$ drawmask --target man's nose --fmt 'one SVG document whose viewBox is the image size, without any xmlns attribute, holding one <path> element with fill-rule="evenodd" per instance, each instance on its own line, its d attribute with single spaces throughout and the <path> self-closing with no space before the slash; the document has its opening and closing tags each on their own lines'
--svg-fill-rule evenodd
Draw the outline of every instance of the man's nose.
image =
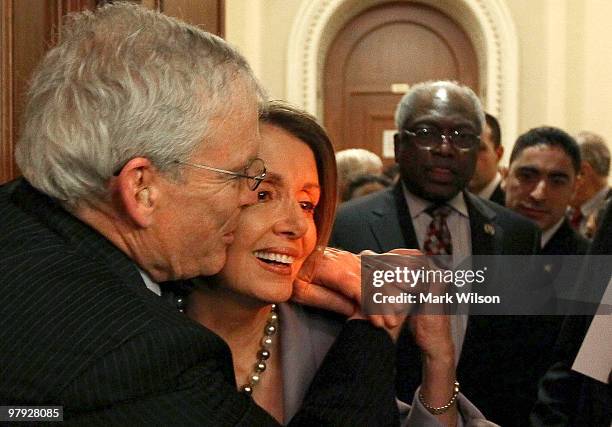
<svg viewBox="0 0 612 427">
<path fill-rule="evenodd" d="M 445 134 L 440 134 L 440 142 L 438 146 L 436 151 L 441 154 L 446 156 L 454 154 L 454 148 L 451 139 L 451 137 Z"/>
<path fill-rule="evenodd" d="M 533 199 L 538 200 L 544 200 L 546 199 L 547 191 L 547 186 L 546 181 L 545 179 L 541 179 L 535 185 L 530 193 L 530 195 Z"/>
</svg>

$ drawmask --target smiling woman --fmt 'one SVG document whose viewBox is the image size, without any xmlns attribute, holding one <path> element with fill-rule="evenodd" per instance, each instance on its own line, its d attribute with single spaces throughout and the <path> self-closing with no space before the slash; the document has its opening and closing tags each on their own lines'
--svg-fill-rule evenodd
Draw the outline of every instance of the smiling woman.
<svg viewBox="0 0 612 427">
<path fill-rule="evenodd" d="M 242 209 L 233 242 L 227 251 L 227 263 L 218 275 L 194 280 L 195 285 L 188 297 L 184 309 L 188 316 L 221 336 L 231 349 L 236 383 L 239 389 L 252 397 L 254 401 L 281 422 L 289 422 L 299 409 L 308 389 L 324 359 L 345 324 L 345 318 L 289 302 L 296 278 L 305 278 L 322 252 L 314 249 L 326 246 L 335 214 L 337 192 L 335 159 L 332 145 L 325 132 L 310 115 L 280 103 L 268 103 L 260 119 L 261 144 L 259 155 L 267 164 L 266 178 L 257 189 L 257 202 Z M 457 396 L 448 386 L 449 396 L 442 386 L 442 412 L 428 412 L 423 405 L 418 405 L 414 421 L 406 420 L 407 425 L 437 425 L 437 414 L 443 414 L 454 424 L 456 410 L 454 403 Z M 376 425 L 384 415 L 385 425 L 393 425 L 399 414 L 395 398 L 390 392 L 386 403 L 363 409 L 368 412 L 363 419 L 370 419 Z M 332 266 L 359 276 L 360 262 L 356 256 L 342 251 L 332 250 L 341 261 Z M 450 333 L 442 326 L 426 336 L 439 338 L 437 349 L 452 348 Z M 424 393 L 441 390 L 430 379 L 429 370 L 440 372 L 440 365 L 431 362 L 424 375 Z M 448 372 L 444 369 L 443 384 L 454 382 L 454 358 L 451 353 Z M 351 382 L 363 380 L 350 370 L 351 366 L 339 366 L 335 369 L 346 370 Z M 362 346 L 356 340 L 355 351 L 365 353 L 379 350 Z M 333 397 L 334 389 L 326 391 Z M 393 384 L 388 378 L 384 384 Z"/>
<path fill-rule="evenodd" d="M 243 209 L 234 237 L 234 242 L 228 249 L 226 265 L 217 276 L 199 280 L 188 300 L 187 314 L 223 337 L 232 350 L 237 384 L 245 391 L 251 393 L 256 402 L 281 421 L 290 419 L 299 406 L 299 402 L 285 404 L 283 397 L 283 354 L 279 340 L 274 337 L 279 326 L 278 316 L 282 317 L 287 307 L 273 308 L 273 304 L 287 302 L 292 295 L 293 283 L 306 260 L 317 255 L 316 246 L 327 244 L 336 202 L 336 172 L 333 148 L 324 131 L 310 116 L 279 103 L 270 103 L 261 117 L 261 131 L 262 141 L 259 155 L 265 160 L 267 168 L 266 178 L 257 189 L 257 203 Z M 334 340 L 327 338 L 320 351 L 325 352 Z M 337 322 L 332 325 L 339 328 L 343 323 Z M 282 328 L 286 327 L 287 320 L 283 319 Z"/>
</svg>

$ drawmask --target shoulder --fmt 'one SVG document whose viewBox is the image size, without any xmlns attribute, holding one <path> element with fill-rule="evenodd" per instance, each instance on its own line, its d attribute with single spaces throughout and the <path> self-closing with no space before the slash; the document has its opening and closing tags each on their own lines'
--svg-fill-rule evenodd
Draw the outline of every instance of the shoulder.
<svg viewBox="0 0 612 427">
<path fill-rule="evenodd" d="M 543 249 L 543 254 L 575 255 L 582 255 L 586 254 L 589 248 L 589 241 L 573 230 L 566 219 L 561 226 L 555 233 Z"/>
<path fill-rule="evenodd" d="M 335 231 L 339 228 L 355 226 L 362 224 L 367 223 L 368 219 L 372 215 L 377 213 L 382 214 L 391 210 L 395 210 L 395 202 L 392 188 L 388 188 L 378 192 L 356 199 L 341 204 L 338 210 L 335 221 Z"/>
<path fill-rule="evenodd" d="M 530 233 L 531 234 L 539 234 L 539 229 L 535 223 L 519 214 L 507 208 L 489 200 L 483 199 L 470 193 L 469 199 L 473 206 L 480 209 L 487 209 L 493 212 L 495 217 L 495 221 L 505 230 L 518 230 Z"/>
<path fill-rule="evenodd" d="M 86 256 L 66 238 L 56 232 L 28 210 L 13 202 L 6 188 L 0 188 L 0 213 L 6 220 L 0 222 L 0 276 L 2 280 L 2 292 L 0 296 L 0 310 L 3 314 L 3 326 L 0 330 L 0 342 L 11 342 L 10 350 L 0 348 L 0 366 L 4 366 L 7 377 L 0 384 L 0 400 L 10 398 L 17 401 L 30 402 L 50 396 L 59 396 L 73 386 L 85 393 L 89 391 L 77 387 L 100 383 L 90 391 L 99 390 L 103 382 L 112 387 L 114 381 L 126 385 L 118 376 L 128 377 L 139 372 L 137 366 L 139 362 L 153 366 L 148 359 L 162 339 L 177 343 L 176 335 L 192 329 L 204 330 L 182 318 L 168 304 L 145 288 L 134 266 L 135 276 L 126 276 L 103 260 Z M 132 392 L 136 390 L 116 389 L 117 395 Z M 32 384 L 31 388 L 14 386 L 17 384 Z M 139 342 L 144 345 L 140 349 L 134 344 Z M 126 261 L 128 267 L 132 268 L 132 263 Z M 74 399 L 81 400 L 76 392 Z M 62 221 L 71 220 L 67 215 Z"/>
<path fill-rule="evenodd" d="M 342 203 L 339 208 L 338 215 L 348 215 L 357 213 L 368 212 L 394 203 L 393 187 L 392 187 L 355 199 Z"/>
</svg>

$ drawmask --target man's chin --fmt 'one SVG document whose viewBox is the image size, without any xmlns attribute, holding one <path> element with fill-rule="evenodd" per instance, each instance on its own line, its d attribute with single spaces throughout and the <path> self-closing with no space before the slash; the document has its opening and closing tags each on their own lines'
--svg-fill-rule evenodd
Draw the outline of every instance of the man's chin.
<svg viewBox="0 0 612 427">
<path fill-rule="evenodd" d="M 421 197 L 432 202 L 437 203 L 445 203 L 456 196 L 460 191 L 455 187 L 449 187 L 445 185 L 441 185 L 433 183 L 430 183 L 430 188 L 426 190 Z"/>
<path fill-rule="evenodd" d="M 223 268 L 227 260 L 227 254 L 226 250 L 227 246 L 224 246 L 224 249 L 217 252 L 213 254 L 206 256 L 202 262 L 200 269 L 200 276 L 212 276 L 218 274 Z"/>
</svg>

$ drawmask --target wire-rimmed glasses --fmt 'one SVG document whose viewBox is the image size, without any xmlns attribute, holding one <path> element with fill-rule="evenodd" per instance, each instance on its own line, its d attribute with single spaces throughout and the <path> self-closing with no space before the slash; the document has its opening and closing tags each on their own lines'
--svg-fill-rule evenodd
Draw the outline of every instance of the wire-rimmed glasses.
<svg viewBox="0 0 612 427">
<path fill-rule="evenodd" d="M 211 171 L 232 176 L 233 177 L 246 179 L 248 184 L 249 189 L 253 191 L 257 189 L 262 181 L 265 179 L 267 170 L 266 169 L 265 162 L 259 158 L 253 158 L 244 169 L 243 173 L 236 172 L 200 164 L 178 161 L 176 163 L 197 168 Z"/>
<path fill-rule="evenodd" d="M 411 138 L 415 145 L 423 149 L 430 150 L 441 147 L 444 139 L 453 147 L 459 151 L 466 152 L 478 147 L 480 143 L 480 136 L 470 132 L 465 132 L 458 130 L 452 130 L 448 132 L 442 132 L 438 129 L 426 128 L 418 128 L 413 131 L 403 130 L 404 134 Z"/>
</svg>

